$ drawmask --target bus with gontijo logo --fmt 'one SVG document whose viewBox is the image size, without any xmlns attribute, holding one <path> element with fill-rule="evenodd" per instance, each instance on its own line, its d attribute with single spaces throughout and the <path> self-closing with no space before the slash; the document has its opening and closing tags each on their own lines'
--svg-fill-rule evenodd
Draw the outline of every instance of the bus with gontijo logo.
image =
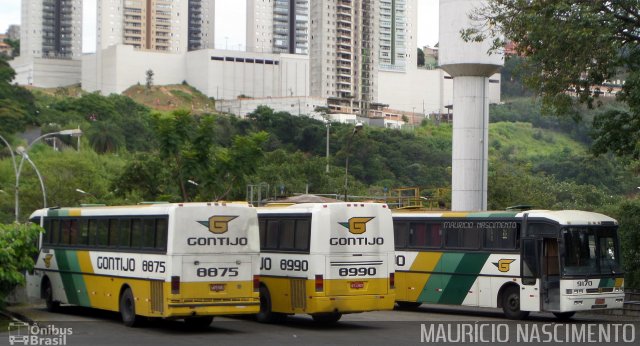
<svg viewBox="0 0 640 346">
<path fill-rule="evenodd" d="M 396 296 L 399 307 L 416 307 L 424 303 L 501 308 L 509 319 L 523 319 L 531 312 L 545 311 L 551 312 L 561 319 L 571 318 L 577 311 L 622 308 L 624 299 L 624 276 L 621 268 L 617 221 L 602 214 L 575 210 L 555 211 L 540 210 L 481 212 L 427 212 L 419 210 L 393 210 L 396 256 Z"/>
<path fill-rule="evenodd" d="M 126 326 L 135 326 L 143 317 L 181 319 L 191 326 L 200 327 L 208 326 L 215 315 L 251 314 L 259 311 L 258 277 L 259 273 L 259 239 L 256 209 L 247 204 L 223 203 L 182 203 L 178 204 L 153 204 L 130 206 L 67 208 L 51 208 L 34 211 L 30 221 L 43 225 L 45 231 L 40 240 L 40 251 L 33 274 L 27 276 L 29 296 L 45 298 L 48 310 L 56 310 L 60 304 L 72 304 L 120 312 Z"/>
<path fill-rule="evenodd" d="M 386 204 L 372 203 L 321 203 L 281 204 L 258 208 L 261 255 L 260 288 L 260 312 L 256 318 L 262 322 L 274 322 L 283 320 L 289 314 L 310 314 L 316 322 L 330 323 L 338 321 L 343 314 L 379 310 L 391 310 L 394 305 L 394 259 L 393 234 L 391 214 Z"/>
</svg>

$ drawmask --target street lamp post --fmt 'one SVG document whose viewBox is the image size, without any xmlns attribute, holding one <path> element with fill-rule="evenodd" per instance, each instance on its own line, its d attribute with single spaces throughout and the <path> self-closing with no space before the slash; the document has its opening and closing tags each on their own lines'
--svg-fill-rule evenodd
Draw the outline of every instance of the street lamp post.
<svg viewBox="0 0 640 346">
<path fill-rule="evenodd" d="M 12 148 L 6 139 L 0 135 L 0 140 L 2 140 L 9 150 L 10 151 L 12 163 L 14 171 L 15 183 L 15 188 L 14 192 L 15 200 L 16 206 L 18 202 L 18 193 L 17 189 L 18 183 L 18 171 L 15 157 L 14 152 Z M 15 222 L 18 222 L 18 215 L 16 210 L 16 215 Z"/>
<path fill-rule="evenodd" d="M 38 177 L 40 184 L 43 197 L 43 208 L 47 208 L 47 204 L 46 191 L 42 176 L 34 163 L 29 157 L 24 147 L 21 146 L 17 148 L 17 152 L 21 155 L 23 159 L 28 161 L 35 171 Z M 21 159 L 21 163 L 23 162 Z"/>
<path fill-rule="evenodd" d="M 348 189 L 348 171 L 349 159 L 350 149 L 353 137 L 358 132 L 363 128 L 363 124 L 359 122 L 357 123 L 356 123 L 351 134 L 348 139 L 346 151 L 345 170 L 344 194 L 344 199 L 345 203 L 347 201 Z"/>
<path fill-rule="evenodd" d="M 15 219 L 17 223 L 19 219 L 19 185 L 20 177 L 23 165 L 25 160 L 28 160 L 32 166 L 35 170 L 40 180 L 45 205 L 44 208 L 46 208 L 46 194 L 43 181 L 41 176 L 34 163 L 29 159 L 27 154 L 31 147 L 38 141 L 44 138 L 57 135 L 74 136 L 78 137 L 82 135 L 82 131 L 79 129 L 70 129 L 57 132 L 48 133 L 40 136 L 34 139 L 27 147 L 22 149 L 18 148 L 18 153 L 21 154 L 22 158 L 16 170 L 15 189 Z"/>
</svg>

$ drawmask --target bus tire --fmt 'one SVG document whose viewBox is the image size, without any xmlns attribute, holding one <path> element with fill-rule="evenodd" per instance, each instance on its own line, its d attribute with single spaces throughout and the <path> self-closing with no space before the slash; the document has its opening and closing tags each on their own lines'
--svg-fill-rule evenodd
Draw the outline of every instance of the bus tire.
<svg viewBox="0 0 640 346">
<path fill-rule="evenodd" d="M 59 311 L 60 303 L 61 302 L 53 300 L 53 289 L 49 279 L 45 278 L 43 281 L 42 286 L 42 297 L 45 299 L 47 311 L 51 312 L 55 312 Z"/>
<path fill-rule="evenodd" d="M 258 314 L 256 314 L 256 321 L 263 323 L 274 323 L 281 322 L 286 316 L 280 313 L 276 313 L 272 311 L 271 299 L 269 290 L 265 286 L 261 286 L 259 291 L 260 295 L 260 310 Z"/>
<path fill-rule="evenodd" d="M 553 312 L 557 319 L 564 321 L 571 319 L 575 314 L 575 312 Z"/>
<path fill-rule="evenodd" d="M 422 305 L 422 303 L 420 302 L 400 301 L 396 301 L 396 305 L 397 304 L 399 309 L 415 309 Z"/>
<path fill-rule="evenodd" d="M 199 316 L 197 317 L 185 317 L 184 321 L 188 328 L 192 329 L 196 329 L 200 330 L 209 327 L 212 322 L 214 318 L 213 316 Z"/>
<path fill-rule="evenodd" d="M 311 315 L 313 319 L 316 323 L 323 324 L 332 324 L 338 322 L 342 316 L 342 314 L 337 312 L 332 312 L 334 313 L 323 313 L 313 314 Z"/>
<path fill-rule="evenodd" d="M 505 316 L 510 319 L 515 320 L 520 320 L 524 319 L 529 315 L 529 311 L 520 311 L 520 293 L 519 286 L 514 286 L 507 287 L 503 294 L 503 299 L 502 306 Z"/>
<path fill-rule="evenodd" d="M 140 323 L 140 318 L 136 314 L 135 305 L 135 301 L 131 289 L 127 286 L 122 293 L 119 302 L 119 308 L 122 319 L 124 325 L 128 327 L 137 327 Z"/>
</svg>

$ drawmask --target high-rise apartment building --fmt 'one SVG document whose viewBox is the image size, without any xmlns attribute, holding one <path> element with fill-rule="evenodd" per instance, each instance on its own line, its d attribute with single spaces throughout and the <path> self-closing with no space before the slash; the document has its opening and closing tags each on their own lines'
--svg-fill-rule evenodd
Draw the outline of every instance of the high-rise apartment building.
<svg viewBox="0 0 640 346">
<path fill-rule="evenodd" d="M 417 0 L 379 0 L 380 19 L 379 24 L 379 69 L 387 71 L 397 71 L 402 72 L 406 71 L 417 66 Z"/>
<path fill-rule="evenodd" d="M 247 0 L 247 19 L 246 40 L 247 50 L 254 52 L 300 54 L 308 54 L 309 42 L 309 6 L 310 0 Z"/>
<path fill-rule="evenodd" d="M 119 44 L 131 45 L 136 49 L 151 51 L 179 53 L 198 49 L 213 48 L 214 42 L 214 24 L 215 0 L 98 0 L 98 14 L 97 45 L 98 49 L 102 49 Z"/>
<path fill-rule="evenodd" d="M 311 81 L 310 90 L 312 96 L 325 97 L 329 99 L 329 107 L 337 111 L 353 113 L 365 113 L 375 100 L 376 95 L 377 63 L 379 44 L 379 2 L 374 0 L 331 0 L 327 1 L 315 1 L 311 3 L 310 46 L 310 77 Z"/>
<path fill-rule="evenodd" d="M 57 59 L 78 59 L 82 53 L 82 0 L 41 0 L 39 1 L 22 1 L 22 11 L 21 50 L 20 54 L 24 59 L 29 57 Z"/>
</svg>

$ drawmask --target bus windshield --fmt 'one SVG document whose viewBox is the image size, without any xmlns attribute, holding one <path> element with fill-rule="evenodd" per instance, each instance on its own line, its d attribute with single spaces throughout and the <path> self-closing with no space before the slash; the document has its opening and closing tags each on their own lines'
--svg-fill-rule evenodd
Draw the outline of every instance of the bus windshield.
<svg viewBox="0 0 640 346">
<path fill-rule="evenodd" d="M 565 257 L 562 263 L 562 271 L 563 275 L 606 275 L 621 273 L 619 250 L 617 234 L 615 227 L 567 227 L 562 229 L 565 251 Z"/>
</svg>

